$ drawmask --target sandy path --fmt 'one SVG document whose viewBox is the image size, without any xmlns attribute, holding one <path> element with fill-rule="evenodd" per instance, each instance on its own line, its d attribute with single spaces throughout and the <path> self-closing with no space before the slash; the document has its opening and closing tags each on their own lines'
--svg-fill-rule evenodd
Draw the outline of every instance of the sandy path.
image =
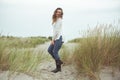
<svg viewBox="0 0 120 80">
<path fill-rule="evenodd" d="M 57 73 L 52 73 L 51 70 L 55 69 L 55 64 L 53 60 L 49 61 L 47 61 L 40 64 L 40 66 L 38 70 L 40 70 L 41 76 L 40 74 L 39 79 L 44 80 L 75 80 L 76 76 L 76 71 L 72 65 L 62 66 L 62 71 Z M 46 64 L 47 64 L 47 65 L 46 66 Z"/>
<path fill-rule="evenodd" d="M 77 80 L 75 79 L 77 76 L 77 72 L 73 66 L 71 65 L 66 65 L 62 66 L 62 72 L 60 72 L 56 73 L 56 74 L 51 72 L 51 70 L 55 69 L 55 62 L 52 58 L 50 55 L 50 57 L 51 59 L 46 61 L 46 60 L 41 63 L 38 67 L 37 71 L 41 73 L 40 76 L 36 76 L 41 80 Z M 48 42 L 42 45 L 38 45 L 35 49 L 35 51 L 39 51 L 40 49 L 44 50 L 44 53 L 47 53 L 49 56 L 49 52 L 48 54 L 47 50 L 50 44 L 50 42 Z M 69 49 L 73 49 L 74 47 L 75 46 L 71 47 L 69 47 L 76 44 L 70 43 L 66 43 L 63 45 Z"/>
</svg>

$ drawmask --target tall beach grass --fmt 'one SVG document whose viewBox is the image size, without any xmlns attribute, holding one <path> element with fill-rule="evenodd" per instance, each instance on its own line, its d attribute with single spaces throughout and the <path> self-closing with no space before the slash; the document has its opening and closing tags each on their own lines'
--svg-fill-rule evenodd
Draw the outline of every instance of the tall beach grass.
<svg viewBox="0 0 120 80">
<path fill-rule="evenodd" d="M 74 63 L 76 64 L 77 68 L 77 69 L 80 73 L 84 73 L 92 80 L 100 80 L 99 76 L 95 74 L 97 74 L 98 73 L 99 75 L 99 71 L 103 68 L 101 67 L 110 66 L 111 66 L 115 68 L 119 68 L 120 70 L 120 28 L 119 28 L 120 26 L 117 27 L 110 24 L 108 25 L 98 25 L 95 29 L 91 30 L 90 29 L 84 33 L 83 38 L 80 38 L 80 40 L 77 40 L 77 42 L 79 45 L 76 49 L 74 53 L 73 59 L 74 57 Z"/>
<path fill-rule="evenodd" d="M 26 38 L 10 37 L 0 36 L 0 70 L 3 71 L 9 71 L 13 73 L 16 72 L 29 73 L 27 74 L 33 73 L 36 69 L 37 67 L 40 63 L 44 57 L 46 55 L 44 55 L 42 50 L 37 51 L 33 51 L 35 50 L 34 48 L 35 46 L 43 43 L 49 40 L 45 38 L 36 37 L 38 38 Z"/>
</svg>

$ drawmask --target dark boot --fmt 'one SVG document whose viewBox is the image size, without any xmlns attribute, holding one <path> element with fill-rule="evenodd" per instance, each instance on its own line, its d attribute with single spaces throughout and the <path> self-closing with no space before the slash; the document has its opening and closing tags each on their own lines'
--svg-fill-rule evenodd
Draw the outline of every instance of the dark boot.
<svg viewBox="0 0 120 80">
<path fill-rule="evenodd" d="M 55 73 L 56 73 L 60 71 L 61 71 L 61 64 L 62 64 L 64 63 L 60 60 L 56 60 L 56 69 L 51 71 Z"/>
<path fill-rule="evenodd" d="M 56 68 L 50 72 L 55 72 L 57 69 L 57 63 L 55 59 Z"/>
<path fill-rule="evenodd" d="M 60 59 L 60 64 L 64 64 L 63 63 Z"/>
<path fill-rule="evenodd" d="M 61 65 L 57 65 L 57 67 L 54 71 L 53 69 L 52 72 L 56 73 L 60 71 L 61 71 Z"/>
</svg>

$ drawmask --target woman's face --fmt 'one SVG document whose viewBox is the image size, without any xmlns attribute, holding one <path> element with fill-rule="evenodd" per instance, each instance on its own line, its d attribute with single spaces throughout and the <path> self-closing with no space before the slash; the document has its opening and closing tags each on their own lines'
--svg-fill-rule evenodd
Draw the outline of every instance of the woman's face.
<svg viewBox="0 0 120 80">
<path fill-rule="evenodd" d="M 56 17 L 60 17 L 62 13 L 62 11 L 61 10 L 57 10 L 56 15 Z"/>
</svg>

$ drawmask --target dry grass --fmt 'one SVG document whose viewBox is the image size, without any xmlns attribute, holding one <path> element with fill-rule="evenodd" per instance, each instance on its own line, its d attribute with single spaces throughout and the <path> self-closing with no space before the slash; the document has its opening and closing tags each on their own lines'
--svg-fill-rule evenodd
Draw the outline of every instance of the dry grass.
<svg viewBox="0 0 120 80">
<path fill-rule="evenodd" d="M 77 43 L 80 44 L 79 47 L 77 47 L 74 53 L 74 58 L 73 56 L 78 71 L 84 73 L 89 76 L 92 80 L 97 80 L 99 79 L 97 75 L 96 77 L 96 72 L 98 72 L 99 74 L 100 69 L 104 66 L 112 66 L 118 68 L 120 68 L 120 29 L 118 27 L 111 25 L 101 25 L 97 26 L 94 30 L 89 30 L 85 33 L 84 34 L 84 38 L 80 40 L 81 41 Z"/>
<path fill-rule="evenodd" d="M 11 37 L 13 38 L 4 37 L 0 37 L 0 70 L 5 71 L 7 70 L 13 72 L 11 73 L 17 72 L 28 73 L 35 72 L 33 71 L 37 68 L 38 64 L 42 61 L 42 59 L 46 56 L 42 54 L 43 52 L 39 50 L 38 52 L 34 52 L 34 48 L 32 47 L 36 47 L 34 46 L 42 43 L 43 43 L 43 42 L 47 41 L 47 40 L 41 38 L 41 40 L 40 39 L 39 37 L 38 39 L 34 38 L 36 39 L 32 38 L 28 39 L 28 37 L 26 41 L 21 41 L 20 38 L 17 38 L 13 37 L 15 38 Z M 34 42 L 32 43 L 29 45 L 30 44 L 25 42 L 27 41 L 30 42 Z M 42 42 L 38 42 L 41 41 L 42 40 Z M 43 41 L 44 40 L 46 40 L 44 41 Z"/>
</svg>

